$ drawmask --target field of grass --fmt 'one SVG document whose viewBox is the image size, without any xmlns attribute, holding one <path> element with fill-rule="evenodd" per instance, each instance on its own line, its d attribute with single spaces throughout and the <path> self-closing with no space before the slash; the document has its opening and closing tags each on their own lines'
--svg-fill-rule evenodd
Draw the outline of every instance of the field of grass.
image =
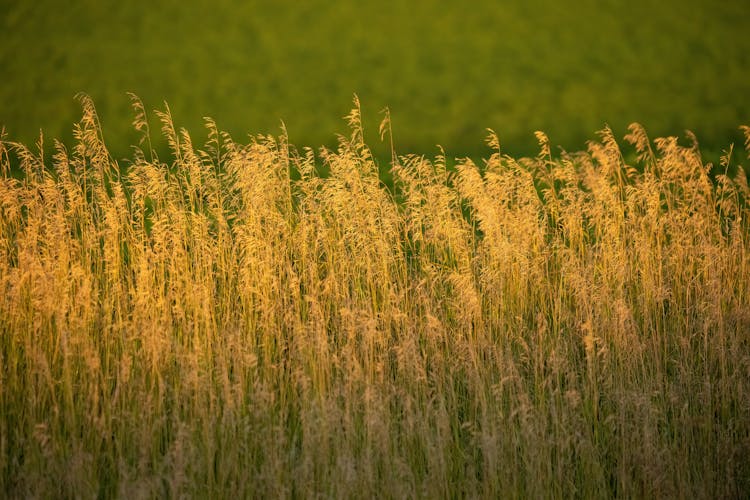
<svg viewBox="0 0 750 500">
<path fill-rule="evenodd" d="M 649 139 L 641 126 L 633 125 L 622 150 L 608 129 L 583 152 L 552 156 L 546 135 L 538 133 L 539 155 L 517 159 L 505 155 L 494 134 L 486 142 L 493 152 L 481 165 L 466 159 L 447 169 L 445 157 L 393 156 L 391 188 L 384 186 L 362 133 L 359 104 L 348 115 L 350 130 L 335 149 L 296 149 L 285 137 L 257 136 L 245 145 L 208 124 L 206 144 L 197 148 L 185 130 L 177 132 L 167 109 L 158 116 L 172 157 L 155 159 L 143 106 L 136 100 L 136 126 L 143 139 L 128 165 L 115 165 L 102 138 L 92 101 L 83 96 L 83 118 L 75 130 L 76 146 L 44 158 L 20 144 L 3 141 L 0 157 L 0 497 L 326 497 L 719 498 L 747 496 L 750 488 L 750 192 L 744 168 L 727 177 L 724 165 L 705 165 L 696 146 L 680 147 L 673 138 Z M 22 162 L 22 177 L 10 176 L 10 156 Z M 748 159 L 740 146 L 733 152 L 735 165 Z M 391 130 L 386 119 L 380 130 L 389 145 Z"/>
<path fill-rule="evenodd" d="M 376 129 L 379 109 L 390 106 L 399 149 L 432 156 L 440 143 L 450 156 L 481 157 L 486 151 L 476 139 L 489 127 L 497 131 L 508 154 L 535 155 L 534 130 L 545 130 L 556 153 L 558 144 L 573 152 L 607 123 L 620 138 L 636 120 L 654 135 L 682 135 L 686 128 L 700 136 L 702 151 L 717 158 L 728 139 L 739 141 L 735 124 L 750 122 L 750 8 L 738 1 L 675 0 L 579 1 L 573 6 L 552 0 L 473 2 L 470 10 L 463 4 L 433 0 L 398 2 L 366 0 L 354 3 L 313 0 L 302 2 L 216 0 L 209 2 L 165 0 L 148 3 L 80 0 L 64 7 L 52 0 L 29 2 L 1 2 L 0 83 L 0 125 L 5 125 L 11 138 L 31 145 L 41 129 L 72 144 L 70 131 L 79 114 L 73 95 L 84 91 L 96 101 L 108 144 L 115 158 L 128 157 L 134 139 L 127 91 L 140 95 L 150 110 L 168 100 L 177 119 L 196 134 L 202 133 L 202 116 L 213 116 L 221 128 L 242 139 L 249 133 L 278 134 L 283 119 L 293 143 L 336 146 L 333 138 L 355 92 L 362 100 L 367 129 Z M 387 151 L 372 143 L 375 155 L 387 157 Z"/>
</svg>

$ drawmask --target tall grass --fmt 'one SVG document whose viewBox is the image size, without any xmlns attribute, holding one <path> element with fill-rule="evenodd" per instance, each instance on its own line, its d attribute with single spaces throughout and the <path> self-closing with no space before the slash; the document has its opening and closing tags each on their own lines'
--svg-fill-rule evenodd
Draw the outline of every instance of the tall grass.
<svg viewBox="0 0 750 500">
<path fill-rule="evenodd" d="M 541 153 L 535 158 L 504 157 L 496 135 L 487 140 L 494 153 L 480 166 L 467 159 L 448 169 L 445 157 L 393 156 L 393 188 L 386 189 L 363 137 L 358 104 L 348 117 L 351 132 L 334 151 L 293 148 L 285 135 L 237 143 L 207 120 L 208 142 L 199 150 L 186 130 L 176 130 L 168 109 L 159 113 L 172 155 L 166 162 L 152 151 L 145 109 L 135 98 L 136 127 L 144 137 L 128 165 L 120 165 L 108 155 L 92 101 L 82 96 L 83 114 L 71 152 L 57 142 L 52 159 L 4 139 L 0 156 L 0 492 L 7 497 L 476 497 L 741 497 L 750 493 L 750 193 L 743 168 L 733 177 L 724 174 L 731 158 L 715 168 L 702 163 L 697 144 L 681 147 L 674 138 L 650 140 L 637 124 L 627 138 L 639 158 L 630 166 L 607 128 L 586 152 L 552 156 L 547 138 L 538 132 Z M 23 176 L 10 175 L 10 157 L 22 162 Z"/>
</svg>

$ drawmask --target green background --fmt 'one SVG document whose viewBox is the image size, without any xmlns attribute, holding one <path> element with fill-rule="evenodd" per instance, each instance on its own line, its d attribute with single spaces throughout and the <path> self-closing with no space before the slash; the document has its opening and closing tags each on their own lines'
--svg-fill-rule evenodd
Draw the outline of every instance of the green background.
<svg viewBox="0 0 750 500">
<path fill-rule="evenodd" d="M 71 128 L 81 113 L 73 96 L 81 90 L 94 98 L 104 127 L 105 138 L 116 156 L 127 156 L 137 137 L 130 124 L 133 114 L 126 92 L 138 93 L 150 110 L 168 102 L 178 126 L 186 126 L 199 144 L 205 137 L 202 116 L 211 116 L 239 141 L 249 133 L 278 133 L 283 119 L 294 145 L 334 145 L 336 133 L 347 131 L 341 118 L 351 109 L 352 94 L 358 94 L 362 102 L 368 143 L 378 143 L 379 110 L 390 107 L 397 151 L 433 154 L 440 143 L 449 156 L 485 156 L 485 128 L 496 129 L 506 153 L 535 154 L 534 130 L 545 130 L 554 144 L 570 150 L 582 148 L 607 122 L 621 138 L 632 120 L 644 124 L 651 135 L 682 135 L 685 128 L 695 131 L 705 150 L 717 150 L 740 137 L 736 127 L 750 122 L 750 5 L 745 1 L 594 1 L 442 2 L 422 0 L 408 2 L 252 1 L 71 2 L 40 0 L 0 3 L 0 121 L 12 139 L 32 143 L 42 128 L 46 136 L 71 141 Z M 387 148 L 376 144 L 376 153 L 384 154 Z"/>
</svg>

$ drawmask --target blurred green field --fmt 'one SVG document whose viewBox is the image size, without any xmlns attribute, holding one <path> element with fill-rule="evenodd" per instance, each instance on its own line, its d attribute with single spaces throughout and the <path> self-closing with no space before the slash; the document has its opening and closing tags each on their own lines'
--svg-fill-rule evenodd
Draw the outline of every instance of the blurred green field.
<svg viewBox="0 0 750 500">
<path fill-rule="evenodd" d="M 335 133 L 346 129 L 340 117 L 349 110 L 353 93 L 360 96 L 370 143 L 376 142 L 380 109 L 390 107 L 398 151 L 434 153 L 436 143 L 444 146 L 449 157 L 484 155 L 476 149 L 489 126 L 498 132 L 506 152 L 519 155 L 537 151 L 533 130 L 545 130 L 554 144 L 569 149 L 580 149 L 607 122 L 620 138 L 630 122 L 639 121 L 654 135 L 681 135 L 686 128 L 696 132 L 705 151 L 715 150 L 738 138 L 737 125 L 750 122 L 750 11 L 744 2 L 672 1 L 581 1 L 573 7 L 549 0 L 525 2 L 477 2 L 472 5 L 424 0 L 409 2 L 298 2 L 217 0 L 213 2 L 157 1 L 148 5 L 126 2 L 81 1 L 66 7 L 50 0 L 31 2 L 1 2 L 0 25 L 0 121 L 12 139 L 31 144 L 43 128 L 46 137 L 59 137 L 71 143 L 71 128 L 81 114 L 73 95 L 83 90 L 96 102 L 109 146 L 117 156 L 127 156 L 137 136 L 130 125 L 133 115 L 126 92 L 136 92 L 151 109 L 168 100 L 177 124 L 196 132 L 207 114 L 239 140 L 249 133 L 278 133 L 283 120 L 295 145 L 335 144 Z"/>
</svg>

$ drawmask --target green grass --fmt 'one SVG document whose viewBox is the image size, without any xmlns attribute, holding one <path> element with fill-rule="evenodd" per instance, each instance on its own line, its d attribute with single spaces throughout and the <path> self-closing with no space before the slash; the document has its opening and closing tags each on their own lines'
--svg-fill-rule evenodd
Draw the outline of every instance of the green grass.
<svg viewBox="0 0 750 500">
<path fill-rule="evenodd" d="M 331 145 L 354 92 L 363 102 L 366 131 L 377 156 L 388 151 L 374 141 L 379 109 L 391 107 L 398 150 L 434 154 L 439 142 L 451 157 L 487 154 L 477 141 L 488 127 L 497 131 L 506 151 L 515 154 L 535 154 L 534 130 L 546 130 L 553 144 L 576 150 L 607 122 L 620 138 L 630 122 L 639 121 L 654 135 L 681 135 L 686 128 L 695 131 L 715 160 L 728 140 L 739 140 L 735 127 L 749 118 L 750 13 L 741 2 L 672 1 L 578 2 L 575 7 L 548 0 L 527 2 L 475 2 L 470 8 L 454 3 L 423 0 L 412 2 L 275 2 L 151 2 L 148 7 L 128 2 L 79 2 L 63 8 L 51 0 L 33 2 L 6 2 L 0 14 L 0 69 L 0 120 L 12 138 L 31 144 L 42 128 L 49 137 L 62 137 L 71 144 L 70 130 L 79 113 L 73 96 L 82 90 L 96 99 L 109 145 L 117 158 L 127 156 L 135 137 L 129 126 L 132 117 L 126 91 L 138 93 L 152 110 L 168 100 L 178 123 L 200 134 L 203 116 L 211 116 L 237 139 L 249 133 L 277 133 L 283 119 L 293 142 Z"/>
</svg>

